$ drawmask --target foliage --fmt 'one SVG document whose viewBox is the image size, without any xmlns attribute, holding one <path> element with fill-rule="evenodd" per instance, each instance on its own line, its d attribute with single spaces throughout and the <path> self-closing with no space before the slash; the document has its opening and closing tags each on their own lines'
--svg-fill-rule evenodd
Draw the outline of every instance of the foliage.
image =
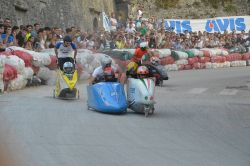
<svg viewBox="0 0 250 166">
<path fill-rule="evenodd" d="M 228 13 L 232 13 L 237 11 L 237 10 L 236 6 L 230 4 L 226 6 L 225 5 L 224 11 Z"/>
<path fill-rule="evenodd" d="M 201 3 L 197 1 L 196 0 L 193 4 L 194 7 L 200 7 L 201 5 Z"/>
<path fill-rule="evenodd" d="M 155 4 L 158 8 L 162 8 L 166 9 L 176 7 L 179 1 L 180 0 L 155 0 Z"/>
<path fill-rule="evenodd" d="M 202 2 L 206 5 L 211 5 L 214 9 L 218 9 L 220 5 L 224 6 L 227 2 L 227 4 L 232 4 L 233 1 L 231 0 L 219 0 L 221 1 L 217 0 L 202 0 Z"/>
</svg>

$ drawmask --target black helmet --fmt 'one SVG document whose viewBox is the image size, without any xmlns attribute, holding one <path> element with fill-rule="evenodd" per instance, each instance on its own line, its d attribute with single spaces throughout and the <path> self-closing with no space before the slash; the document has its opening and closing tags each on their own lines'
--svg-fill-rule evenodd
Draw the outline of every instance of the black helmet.
<svg viewBox="0 0 250 166">
<path fill-rule="evenodd" d="M 72 42 L 72 38 L 69 36 L 65 36 L 63 40 L 65 42 Z"/>
</svg>

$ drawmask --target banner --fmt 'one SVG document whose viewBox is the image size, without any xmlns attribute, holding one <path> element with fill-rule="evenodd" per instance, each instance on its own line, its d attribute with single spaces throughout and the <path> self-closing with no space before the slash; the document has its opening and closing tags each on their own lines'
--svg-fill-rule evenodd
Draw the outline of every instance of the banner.
<svg viewBox="0 0 250 166">
<path fill-rule="evenodd" d="M 191 32 L 201 31 L 201 32 L 205 31 L 210 33 L 215 32 L 223 32 L 226 30 L 230 32 L 231 31 L 235 30 L 238 32 L 245 30 L 247 33 L 250 29 L 250 16 L 233 16 L 231 17 L 220 17 L 205 19 L 189 19 L 191 20 L 183 19 L 165 19 L 165 29 L 170 30 L 168 29 L 173 29 L 174 31 L 178 33 L 182 33 L 187 30 L 187 31 Z"/>
<path fill-rule="evenodd" d="M 103 26 L 105 30 L 106 31 L 110 32 L 110 21 L 108 17 L 105 13 L 106 12 L 102 12 L 103 22 Z"/>
</svg>

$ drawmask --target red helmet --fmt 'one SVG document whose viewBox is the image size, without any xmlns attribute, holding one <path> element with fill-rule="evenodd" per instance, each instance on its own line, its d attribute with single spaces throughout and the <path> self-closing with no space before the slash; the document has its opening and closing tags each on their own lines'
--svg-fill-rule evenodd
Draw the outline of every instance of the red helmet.
<svg viewBox="0 0 250 166">
<path fill-rule="evenodd" d="M 140 75 L 145 75 L 149 74 L 149 71 L 147 67 L 145 66 L 139 66 L 137 70 L 137 74 Z"/>
</svg>

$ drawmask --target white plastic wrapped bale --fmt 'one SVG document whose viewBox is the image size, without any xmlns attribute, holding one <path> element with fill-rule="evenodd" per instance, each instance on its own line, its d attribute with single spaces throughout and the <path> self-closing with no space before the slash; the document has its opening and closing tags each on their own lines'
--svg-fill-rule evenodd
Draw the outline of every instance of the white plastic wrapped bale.
<svg viewBox="0 0 250 166">
<path fill-rule="evenodd" d="M 119 51 L 124 52 L 122 51 L 127 51 L 133 55 L 135 53 L 135 49 L 113 49 L 113 51 Z"/>
<path fill-rule="evenodd" d="M 214 48 L 209 50 L 213 50 L 216 54 L 216 56 L 225 56 L 229 55 L 228 51 L 225 50 L 220 48 Z"/>
<path fill-rule="evenodd" d="M 76 59 L 76 62 L 82 64 L 89 64 L 94 60 L 93 53 L 91 52 L 80 50 L 82 51 L 78 51 Z"/>
<path fill-rule="evenodd" d="M 188 60 L 184 59 L 180 59 L 182 60 L 178 60 L 174 62 L 178 65 L 187 65 L 188 64 Z"/>
<path fill-rule="evenodd" d="M 0 92 L 1 94 L 4 90 L 3 76 L 5 61 L 5 56 L 1 55 L 0 58 Z"/>
<path fill-rule="evenodd" d="M 96 65 L 97 61 L 95 59 L 95 57 L 94 57 L 92 52 L 82 52 L 78 53 L 76 60 L 78 64 L 80 64 L 84 71 L 90 73 L 88 72 L 92 72 L 94 70 L 94 66 L 92 65 Z"/>
<path fill-rule="evenodd" d="M 23 72 L 22 75 L 23 75 L 25 79 L 31 79 L 33 76 L 34 72 L 32 68 L 30 67 L 25 67 Z"/>
<path fill-rule="evenodd" d="M 220 55 L 225 56 L 229 55 L 229 52 L 225 50 L 222 49 L 221 51 L 223 52 L 221 52 L 222 54 Z"/>
<path fill-rule="evenodd" d="M 247 65 L 246 61 L 232 61 L 230 66 L 233 67 L 245 67 Z"/>
<path fill-rule="evenodd" d="M 250 66 L 250 60 L 247 60 L 246 62 L 247 66 Z"/>
<path fill-rule="evenodd" d="M 50 70 L 50 78 L 46 81 L 47 85 L 55 85 L 56 84 L 57 72 L 54 70 Z"/>
<path fill-rule="evenodd" d="M 39 78 L 45 81 L 49 80 L 51 78 L 52 74 L 51 75 L 52 71 L 53 70 L 50 70 L 46 67 L 41 67 L 37 75 Z"/>
<path fill-rule="evenodd" d="M 45 52 L 40 52 L 36 54 L 39 54 L 37 55 L 41 57 L 42 61 L 42 65 L 45 66 L 52 64 L 51 63 L 51 61 L 50 54 Z"/>
<path fill-rule="evenodd" d="M 0 74 L 3 74 L 4 70 L 5 60 L 6 56 L 2 55 L 0 55 Z"/>
<path fill-rule="evenodd" d="M 45 66 L 43 65 L 44 61 L 44 60 L 42 56 L 39 56 L 41 55 L 37 52 L 32 51 L 28 52 L 32 55 L 33 59 L 32 64 L 37 67 L 40 67 Z"/>
<path fill-rule="evenodd" d="M 86 80 L 90 78 L 90 73 L 86 72 L 84 72 L 79 76 L 79 80 Z"/>
<path fill-rule="evenodd" d="M 77 52 L 80 53 L 84 53 L 93 54 L 93 51 L 86 49 L 78 49 Z"/>
<path fill-rule="evenodd" d="M 55 51 L 52 47 L 52 49 L 44 49 L 40 52 L 42 53 L 46 53 L 50 55 L 55 55 Z"/>
<path fill-rule="evenodd" d="M 231 64 L 231 63 L 227 61 L 225 62 L 224 63 L 224 68 L 229 68 Z"/>
<path fill-rule="evenodd" d="M 193 52 L 194 56 L 196 56 L 203 57 L 204 55 L 204 53 L 198 49 L 189 49 L 189 51 Z"/>
<path fill-rule="evenodd" d="M 206 62 L 205 65 L 206 69 L 212 69 L 212 63 L 210 62 Z"/>
<path fill-rule="evenodd" d="M 4 92 L 4 84 L 3 79 L 0 78 L 0 93 Z M 1 74 L 0 73 L 0 75 L 1 75 Z"/>
<path fill-rule="evenodd" d="M 8 47 L 5 49 L 11 51 L 14 50 L 27 51 L 27 50 L 22 47 L 12 46 L 9 47 Z"/>
<path fill-rule="evenodd" d="M 212 69 L 214 69 L 218 68 L 218 63 L 212 63 Z"/>
<path fill-rule="evenodd" d="M 14 55 L 10 55 L 12 56 L 6 56 L 5 61 L 5 63 L 15 67 L 17 69 L 17 73 L 19 74 L 23 73 L 25 66 L 25 64 L 23 60 L 18 57 Z"/>
<path fill-rule="evenodd" d="M 27 78 L 26 80 L 23 75 L 18 74 L 18 77 L 15 79 L 10 81 L 9 86 L 8 84 L 8 89 L 12 91 L 22 89 L 26 86 L 27 82 Z"/>
<path fill-rule="evenodd" d="M 24 48 L 13 46 L 8 48 L 10 50 L 18 50 L 31 54 L 33 58 L 33 60 L 32 64 L 37 67 L 40 67 L 48 65 L 51 63 L 50 54 L 45 51 L 46 52 L 37 52 L 29 50 L 24 49 Z M 49 51 L 51 51 L 50 49 Z"/>
<path fill-rule="evenodd" d="M 212 57 L 213 56 L 217 56 L 216 53 L 217 53 L 216 50 L 215 50 L 208 48 L 203 48 L 200 50 L 204 50 L 209 51 L 210 56 Z"/>
<path fill-rule="evenodd" d="M 214 48 L 210 49 L 213 50 L 215 52 L 216 56 L 221 56 L 222 54 L 222 50 L 218 48 Z"/>
<path fill-rule="evenodd" d="M 181 60 L 185 59 L 185 61 L 188 57 L 188 54 L 185 52 L 179 51 L 175 51 L 179 58 L 177 59 Z"/>
<path fill-rule="evenodd" d="M 165 65 L 166 70 L 169 71 L 178 71 L 178 65 L 176 64 L 168 64 L 170 65 Z"/>
<path fill-rule="evenodd" d="M 171 55 L 171 50 L 169 49 L 156 49 L 159 53 L 159 58 L 163 58 Z"/>
</svg>

